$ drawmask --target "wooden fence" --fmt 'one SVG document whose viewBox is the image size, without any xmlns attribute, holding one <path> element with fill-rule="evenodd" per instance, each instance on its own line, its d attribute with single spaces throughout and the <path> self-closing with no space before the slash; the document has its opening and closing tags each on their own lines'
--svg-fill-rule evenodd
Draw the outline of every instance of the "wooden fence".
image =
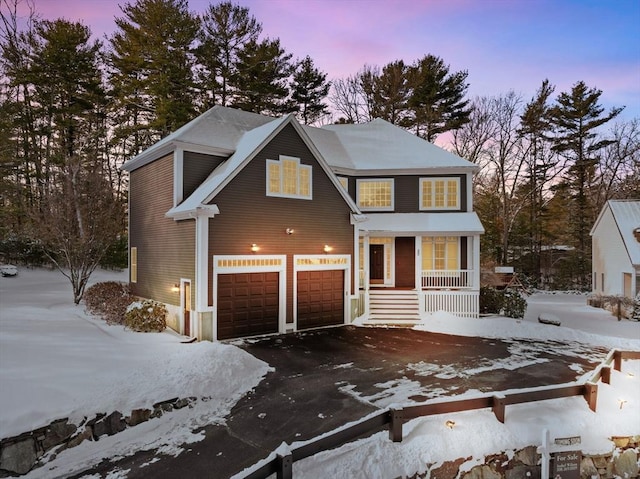
<svg viewBox="0 0 640 479">
<path fill-rule="evenodd" d="M 577 396 L 583 396 L 591 411 L 596 411 L 598 380 L 610 385 L 612 364 L 615 370 L 621 371 L 623 359 L 640 359 L 640 351 L 624 351 L 613 349 L 595 370 L 591 378 L 587 381 L 561 385 L 525 389 L 503 392 L 495 392 L 464 399 L 437 400 L 422 404 L 409 406 L 399 409 L 389 409 L 374 413 L 361 420 L 323 435 L 294 447 L 286 447 L 275 452 L 255 465 L 234 476 L 237 479 L 263 479 L 275 473 L 278 479 L 293 479 L 293 463 L 321 452 L 341 446 L 364 435 L 376 432 L 387 425 L 390 439 L 394 442 L 402 442 L 402 425 L 413 418 L 449 413 L 491 408 L 497 420 L 504 424 L 507 405 L 517 404 Z"/>
</svg>

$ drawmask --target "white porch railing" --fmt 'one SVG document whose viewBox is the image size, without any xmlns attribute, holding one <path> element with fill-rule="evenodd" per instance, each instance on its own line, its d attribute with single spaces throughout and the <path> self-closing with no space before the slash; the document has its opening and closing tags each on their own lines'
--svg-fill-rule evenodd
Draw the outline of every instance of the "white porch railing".
<svg viewBox="0 0 640 479">
<path fill-rule="evenodd" d="M 421 297 L 421 311 L 425 313 L 434 313 L 438 311 L 445 311 L 460 317 L 479 318 L 479 291 L 423 291 Z"/>
<path fill-rule="evenodd" d="M 468 289 L 473 288 L 473 270 L 422 270 L 422 289 Z"/>
</svg>

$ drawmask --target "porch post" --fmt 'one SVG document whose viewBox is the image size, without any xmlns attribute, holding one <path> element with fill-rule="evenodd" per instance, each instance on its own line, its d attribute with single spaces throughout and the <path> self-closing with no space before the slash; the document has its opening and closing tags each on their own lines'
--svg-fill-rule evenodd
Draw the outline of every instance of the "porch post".
<svg viewBox="0 0 640 479">
<path fill-rule="evenodd" d="M 369 312 L 369 287 L 370 289 L 369 281 L 370 257 L 369 250 L 370 246 L 368 233 L 363 236 L 363 274 L 364 276 L 363 281 L 365 313 L 368 318 Z"/>
<path fill-rule="evenodd" d="M 473 278 L 473 282 L 472 286 L 473 290 L 479 291 L 480 287 L 480 236 L 475 234 L 472 238 L 472 243 L 473 251 L 472 256 Z"/>
<path fill-rule="evenodd" d="M 422 236 L 416 236 L 414 242 L 415 240 L 415 288 L 418 292 L 422 290 L 422 257 L 421 252 Z"/>
</svg>

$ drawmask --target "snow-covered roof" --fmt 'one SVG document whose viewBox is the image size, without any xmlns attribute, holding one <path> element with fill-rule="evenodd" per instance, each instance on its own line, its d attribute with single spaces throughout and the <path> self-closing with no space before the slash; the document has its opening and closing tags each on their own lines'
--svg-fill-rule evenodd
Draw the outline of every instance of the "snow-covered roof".
<svg viewBox="0 0 640 479">
<path fill-rule="evenodd" d="M 640 241 L 634 236 L 634 230 L 640 229 L 640 200 L 609 200 L 603 208 L 598 217 L 591 232 L 592 236 L 607 208 L 609 208 L 612 214 L 620 235 L 624 243 L 632 265 L 640 265 Z"/>
<path fill-rule="evenodd" d="M 201 209 L 215 197 L 219 192 L 255 155 L 268 141 L 288 123 L 297 129 L 301 137 L 313 151 L 314 145 L 300 125 L 296 121 L 292 115 L 288 115 L 279 119 L 271 121 L 244 133 L 238 143 L 232 156 L 218 166 L 196 190 L 184 201 L 167 212 L 166 216 L 178 219 L 183 217 L 187 217 L 194 212 Z M 316 150 L 315 155 L 317 161 L 329 174 L 337 189 L 354 212 L 360 213 L 353 200 L 330 172 L 329 166 L 324 159 L 320 152 Z"/>
<path fill-rule="evenodd" d="M 361 223 L 361 229 L 374 233 L 400 233 L 408 235 L 419 235 L 425 233 L 432 235 L 457 235 L 480 234 L 484 233 L 484 228 L 475 212 L 452 212 L 450 213 L 396 213 L 392 214 L 380 213 L 366 214 L 367 220 Z"/>
<path fill-rule="evenodd" d="M 169 135 L 124 164 L 123 169 L 129 171 L 136 169 L 172 151 L 177 146 L 191 150 L 226 156 L 231 155 L 236 149 L 240 140 L 246 132 L 252 130 L 275 120 L 274 118 L 258 114 L 221 106 L 215 106 Z"/>
<path fill-rule="evenodd" d="M 382 119 L 376 119 L 370 122 L 361 124 L 341 124 L 325 125 L 321 129 L 333 131 L 344 149 L 349 155 L 349 161 L 343 161 L 327 154 L 327 160 L 333 167 L 353 168 L 359 172 L 388 170 L 392 175 L 394 171 L 406 173 L 411 170 L 440 169 L 468 171 L 477 169 L 476 165 Z M 318 148 L 322 151 L 324 147 L 330 150 L 336 147 L 333 142 L 329 143 L 330 138 L 318 136 L 319 142 Z"/>
</svg>

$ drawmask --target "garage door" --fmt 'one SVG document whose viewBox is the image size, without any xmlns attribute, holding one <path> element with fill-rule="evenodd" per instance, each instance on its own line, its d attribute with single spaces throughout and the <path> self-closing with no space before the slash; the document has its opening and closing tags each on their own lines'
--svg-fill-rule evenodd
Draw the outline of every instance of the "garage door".
<svg viewBox="0 0 640 479">
<path fill-rule="evenodd" d="M 217 322 L 218 328 L 217 335 L 218 339 L 225 339 L 278 332 L 279 302 L 279 275 L 276 271 L 266 273 L 252 273 L 218 274 L 218 283 Z"/>
<path fill-rule="evenodd" d="M 299 271 L 297 278 L 297 328 L 302 329 L 341 324 L 344 322 L 344 270 L 330 270 L 326 271 Z"/>
</svg>

